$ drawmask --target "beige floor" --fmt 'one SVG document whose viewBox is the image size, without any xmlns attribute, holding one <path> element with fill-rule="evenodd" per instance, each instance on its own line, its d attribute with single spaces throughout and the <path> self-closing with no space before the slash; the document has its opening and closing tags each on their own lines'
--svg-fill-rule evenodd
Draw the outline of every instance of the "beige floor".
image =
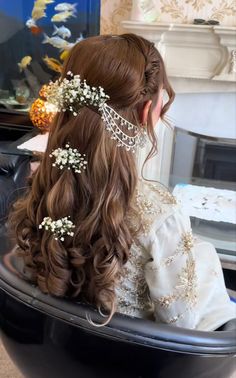
<svg viewBox="0 0 236 378">
<path fill-rule="evenodd" d="M 14 365 L 9 358 L 3 346 L 0 341 L 0 378 L 23 378 L 23 376 L 22 376 Z"/>
</svg>

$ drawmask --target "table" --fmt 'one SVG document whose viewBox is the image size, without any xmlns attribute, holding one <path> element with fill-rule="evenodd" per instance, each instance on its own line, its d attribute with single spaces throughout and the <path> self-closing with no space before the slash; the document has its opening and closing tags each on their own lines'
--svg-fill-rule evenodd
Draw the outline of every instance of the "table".
<svg viewBox="0 0 236 378">
<path fill-rule="evenodd" d="M 19 138 L 15 140 L 11 141 L 11 140 L 4 141 L 0 141 L 0 153 L 8 155 L 32 155 L 34 154 L 30 151 L 17 149 L 17 146 L 23 143 L 32 138 L 38 134 L 38 132 L 36 129 L 32 129 L 34 130 L 29 131 L 24 134 Z M 0 127 L 1 129 L 1 124 Z"/>
<path fill-rule="evenodd" d="M 179 183 L 172 189 L 173 193 L 182 204 L 186 211 L 190 216 L 193 233 L 198 237 L 213 244 L 218 252 L 221 261 L 224 268 L 236 270 L 236 191 L 230 190 L 222 189 L 223 181 L 221 181 L 221 189 L 217 184 L 212 181 L 201 181 L 201 185 L 192 179 L 192 182 L 188 184 L 186 182 L 181 184 L 181 177 L 176 178 L 172 181 Z M 214 199 L 219 197 L 220 198 L 217 203 Z M 213 184 L 219 187 L 217 188 L 212 188 Z"/>
</svg>

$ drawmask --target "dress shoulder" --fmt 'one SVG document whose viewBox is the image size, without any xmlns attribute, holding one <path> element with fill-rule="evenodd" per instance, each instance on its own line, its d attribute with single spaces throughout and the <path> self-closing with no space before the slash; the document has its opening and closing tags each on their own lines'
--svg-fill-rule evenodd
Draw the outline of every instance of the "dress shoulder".
<svg viewBox="0 0 236 378">
<path fill-rule="evenodd" d="M 130 212 L 129 217 L 129 222 L 131 225 L 131 227 L 141 235 L 147 236 L 152 230 L 159 228 L 166 218 L 176 211 L 179 206 L 176 199 L 167 188 L 162 185 L 158 183 L 149 181 L 145 181 L 140 179 L 137 186 L 135 196 L 132 203 L 134 212 Z"/>
</svg>

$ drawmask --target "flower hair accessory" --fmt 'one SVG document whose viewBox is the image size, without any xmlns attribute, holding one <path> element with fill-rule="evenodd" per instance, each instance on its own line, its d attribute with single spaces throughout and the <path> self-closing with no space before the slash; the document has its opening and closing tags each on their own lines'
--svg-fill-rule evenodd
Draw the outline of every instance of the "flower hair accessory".
<svg viewBox="0 0 236 378">
<path fill-rule="evenodd" d="M 110 133 L 112 139 L 117 141 L 117 147 L 124 147 L 129 151 L 135 152 L 137 147 L 143 147 L 146 141 L 147 134 L 144 128 L 138 127 L 125 119 L 111 107 L 106 102 L 111 98 L 105 94 L 104 90 L 100 85 L 99 87 L 89 86 L 86 82 L 86 80 L 81 80 L 80 75 L 73 75 L 73 73 L 69 71 L 66 78 L 51 82 L 47 87 L 45 95 L 47 101 L 46 105 L 52 104 L 56 108 L 58 112 L 63 111 L 61 112 L 70 111 L 76 117 L 79 113 L 80 109 L 85 106 L 96 108 L 100 114 L 106 130 Z"/>
<path fill-rule="evenodd" d="M 39 230 L 43 228 L 48 231 L 51 231 L 54 236 L 54 239 L 63 241 L 65 240 L 64 235 L 72 236 L 75 234 L 71 230 L 76 227 L 75 226 L 72 221 L 69 220 L 70 217 L 66 217 L 53 221 L 51 217 L 44 217 L 43 221 L 42 222 L 39 226 Z"/>
<path fill-rule="evenodd" d="M 55 157 L 55 162 L 51 165 L 55 167 L 57 166 L 60 170 L 66 167 L 69 171 L 71 168 L 77 173 L 81 173 L 83 169 L 84 170 L 85 170 L 87 166 L 87 162 L 85 159 L 86 154 L 83 154 L 83 155 L 79 153 L 78 149 L 73 149 L 71 148 L 69 143 L 65 144 L 65 149 L 60 148 L 53 150 L 49 156 L 52 157 L 50 158 Z"/>
<path fill-rule="evenodd" d="M 80 75 L 74 75 L 69 71 L 66 75 L 70 78 L 59 79 L 54 82 L 50 82 L 48 86 L 45 91 L 45 95 L 47 102 L 54 105 L 58 111 L 64 112 L 68 110 L 73 113 L 74 116 L 77 116 L 81 107 L 86 106 L 90 106 L 97 107 L 99 110 L 109 97 L 109 96 L 104 93 L 104 89 L 101 87 L 92 87 L 87 84 L 85 80 L 81 81 Z"/>
</svg>

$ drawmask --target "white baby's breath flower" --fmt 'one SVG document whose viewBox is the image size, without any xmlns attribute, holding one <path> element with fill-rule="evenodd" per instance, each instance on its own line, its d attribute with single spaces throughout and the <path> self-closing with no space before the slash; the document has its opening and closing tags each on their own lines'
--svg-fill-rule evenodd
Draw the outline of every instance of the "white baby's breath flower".
<svg viewBox="0 0 236 378">
<path fill-rule="evenodd" d="M 85 170 L 87 166 L 87 162 L 85 159 L 86 155 L 84 153 L 82 157 L 82 154 L 77 150 L 79 149 L 73 149 L 71 148 L 69 143 L 65 143 L 65 149 L 60 148 L 53 150 L 49 156 L 51 157 L 49 158 L 55 158 L 55 160 L 52 165 L 53 167 L 57 166 L 60 170 L 66 168 L 69 170 L 73 169 L 76 173 L 81 173 L 83 168 L 83 170 Z"/>
<path fill-rule="evenodd" d="M 76 227 L 75 226 L 72 221 L 68 217 L 64 217 L 55 221 L 54 221 L 49 217 L 45 217 L 39 226 L 39 230 L 43 228 L 47 231 L 52 231 L 50 232 L 54 235 L 54 239 L 64 241 L 66 235 L 71 237 L 75 235 L 74 234 L 71 230 Z"/>
<path fill-rule="evenodd" d="M 53 109 L 57 111 L 64 111 L 68 110 L 73 113 L 74 116 L 77 116 L 80 108 L 84 106 L 91 106 L 101 108 L 104 103 L 109 99 L 109 96 L 105 94 L 104 90 L 101 86 L 97 87 L 88 85 L 85 80 L 81 81 L 80 75 L 75 75 L 70 71 L 68 71 L 67 75 L 69 78 L 60 79 L 50 83 L 47 89 L 46 97 L 47 103 L 46 111 L 50 111 L 50 105 L 53 105 Z"/>
</svg>

